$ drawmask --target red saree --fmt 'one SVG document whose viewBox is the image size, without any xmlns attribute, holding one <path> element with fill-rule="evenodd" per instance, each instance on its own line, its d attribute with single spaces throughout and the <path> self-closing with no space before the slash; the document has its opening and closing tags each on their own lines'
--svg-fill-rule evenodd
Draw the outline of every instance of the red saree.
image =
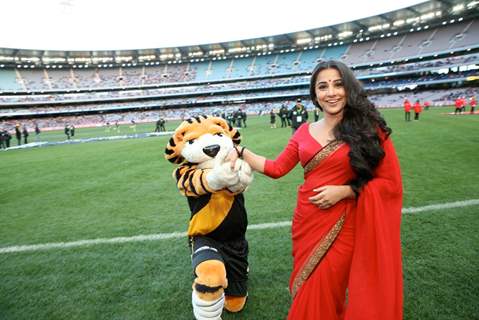
<svg viewBox="0 0 479 320">
<path fill-rule="evenodd" d="M 402 276 L 399 232 L 402 191 L 398 162 L 390 139 L 384 142 L 386 156 L 377 169 L 375 178 L 364 187 L 358 200 L 342 200 L 333 207 L 322 211 L 307 199 L 316 193 L 311 190 L 324 185 L 343 185 L 353 178 L 354 174 L 349 164 L 349 147 L 344 144 L 331 144 L 322 148 L 309 133 L 309 126 L 306 124 L 299 128 L 284 150 L 275 161 L 267 160 L 265 166 L 265 174 L 276 178 L 288 173 L 299 161 L 305 168 L 304 183 L 299 187 L 297 202 L 292 222 L 293 260 L 293 268 L 290 281 L 290 288 L 293 300 L 287 319 L 303 320 L 307 319 L 322 320 L 347 319 L 351 320 L 362 319 L 402 319 Z M 345 296 L 348 288 L 348 300 Z M 318 149 L 322 150 L 315 155 Z"/>
</svg>

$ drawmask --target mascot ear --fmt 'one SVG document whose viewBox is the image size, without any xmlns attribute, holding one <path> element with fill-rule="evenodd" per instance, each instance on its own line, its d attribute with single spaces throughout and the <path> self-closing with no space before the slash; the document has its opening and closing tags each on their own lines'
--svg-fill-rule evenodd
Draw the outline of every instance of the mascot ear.
<svg viewBox="0 0 479 320">
<path fill-rule="evenodd" d="M 185 132 L 186 131 L 183 130 L 179 131 L 175 131 L 174 135 L 171 137 L 165 149 L 165 159 L 166 159 L 171 162 L 177 164 L 181 163 L 184 159 L 181 155 L 182 146 L 184 143 L 184 136 Z"/>
<path fill-rule="evenodd" d="M 212 120 L 217 125 L 223 128 L 224 132 L 230 137 L 235 145 L 239 145 L 241 141 L 241 136 L 238 130 L 232 127 L 222 118 L 217 117 L 213 117 Z"/>
</svg>

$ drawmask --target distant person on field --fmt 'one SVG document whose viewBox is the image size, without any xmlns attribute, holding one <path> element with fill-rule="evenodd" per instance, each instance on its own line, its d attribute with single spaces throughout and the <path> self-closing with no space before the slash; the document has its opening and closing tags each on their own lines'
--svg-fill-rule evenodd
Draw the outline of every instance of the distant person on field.
<svg viewBox="0 0 479 320">
<path fill-rule="evenodd" d="M 244 110 L 240 110 L 242 118 L 243 124 L 243 125 L 246 129 L 247 125 L 246 122 L 247 118 L 247 114 Z"/>
<path fill-rule="evenodd" d="M 466 106 L 467 102 L 465 97 L 462 97 L 461 100 L 462 107 L 461 111 L 464 112 L 466 111 Z"/>
<path fill-rule="evenodd" d="M 74 137 L 75 135 L 75 127 L 76 126 L 72 125 L 70 127 L 70 133 L 71 137 Z"/>
<path fill-rule="evenodd" d="M 70 128 L 68 124 L 66 124 L 64 128 L 64 132 L 67 137 L 67 140 L 70 140 Z"/>
<path fill-rule="evenodd" d="M 289 114 L 287 107 L 284 105 L 282 105 L 279 111 L 279 116 L 281 120 L 281 127 L 287 127 L 288 125 L 288 112 Z"/>
<path fill-rule="evenodd" d="M 22 135 L 23 133 L 24 143 L 27 144 L 28 144 L 28 139 L 29 133 L 27 128 L 25 124 L 23 127 Z"/>
<path fill-rule="evenodd" d="M 133 119 L 129 122 L 131 122 L 130 128 L 132 129 L 135 134 L 136 132 L 136 123 Z"/>
<path fill-rule="evenodd" d="M 2 149 L 6 148 L 6 136 L 5 134 L 6 130 L 1 129 L 0 132 L 0 149 Z"/>
<path fill-rule="evenodd" d="M 276 114 L 273 109 L 271 109 L 270 114 L 270 127 L 272 128 L 276 128 Z"/>
<path fill-rule="evenodd" d="M 471 108 L 470 109 L 470 113 L 473 114 L 474 114 L 475 109 L 477 105 L 477 102 L 475 96 L 472 96 L 470 99 L 470 103 L 469 103 Z"/>
<path fill-rule="evenodd" d="M 317 107 L 315 107 L 314 110 L 314 120 L 315 122 L 319 120 L 320 115 L 321 111 L 321 109 Z"/>
<path fill-rule="evenodd" d="M 4 134 L 6 137 L 5 141 L 4 142 L 6 146 L 6 148 L 9 148 L 10 146 L 10 141 L 12 138 L 11 134 L 7 131 L 9 130 L 4 130 Z"/>
<path fill-rule="evenodd" d="M 234 116 L 232 112 L 228 112 L 226 118 L 227 121 L 230 126 L 233 127 L 234 125 Z"/>
<path fill-rule="evenodd" d="M 20 129 L 20 125 L 18 122 L 15 127 L 15 134 L 17 141 L 17 145 L 21 145 L 21 140 L 22 134 Z"/>
<path fill-rule="evenodd" d="M 166 130 L 165 125 L 166 121 L 162 116 L 160 119 L 160 131 L 166 132 Z"/>
<path fill-rule="evenodd" d="M 38 125 L 38 123 L 35 123 L 35 129 L 34 127 L 35 133 L 35 141 L 38 141 L 41 131 Z"/>
<path fill-rule="evenodd" d="M 463 109 L 463 101 L 461 97 L 458 97 L 455 101 L 455 110 L 454 114 L 459 114 L 457 113 L 461 114 Z"/>
<path fill-rule="evenodd" d="M 424 109 L 427 110 L 428 110 L 430 106 L 430 102 L 428 101 L 426 101 L 422 104 L 424 105 Z"/>
<path fill-rule="evenodd" d="M 10 146 L 10 141 L 12 137 L 8 131 L 9 130 L 4 129 L 0 131 L 0 147 L 3 148 L 9 148 Z"/>
<path fill-rule="evenodd" d="M 289 112 L 291 121 L 291 125 L 293 133 L 304 123 L 306 123 L 308 119 L 308 113 L 304 106 L 301 102 L 301 99 L 297 99 L 296 104 Z"/>
<path fill-rule="evenodd" d="M 458 113 L 460 114 L 462 110 L 462 102 L 460 97 L 455 100 L 455 109 L 454 114 L 458 114 Z"/>
<path fill-rule="evenodd" d="M 411 121 L 411 104 L 408 99 L 405 99 L 403 104 L 404 108 L 405 116 L 405 121 Z"/>
<path fill-rule="evenodd" d="M 414 108 L 415 116 L 414 120 L 419 120 L 419 116 L 422 111 L 422 108 L 420 103 L 419 100 L 416 100 L 415 105 L 414 103 Z"/>
<path fill-rule="evenodd" d="M 243 114 L 241 109 L 238 109 L 233 115 L 236 126 L 241 128 L 243 125 Z"/>
</svg>

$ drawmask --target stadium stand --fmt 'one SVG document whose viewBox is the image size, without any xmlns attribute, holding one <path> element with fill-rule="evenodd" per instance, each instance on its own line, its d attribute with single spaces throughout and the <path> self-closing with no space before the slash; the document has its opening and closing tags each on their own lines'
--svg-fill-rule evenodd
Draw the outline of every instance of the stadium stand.
<svg viewBox="0 0 479 320">
<path fill-rule="evenodd" d="M 108 122 L 142 122 L 155 121 L 160 115 L 166 118 L 179 118 L 201 112 L 227 113 L 240 107 L 250 113 L 259 114 L 289 103 L 298 96 L 307 99 L 310 73 L 318 61 L 331 59 L 340 60 L 353 67 L 358 78 L 363 81 L 373 101 L 380 107 L 400 107 L 404 97 L 431 101 L 433 105 L 451 105 L 456 97 L 477 95 L 479 51 L 479 15 L 473 7 L 466 17 L 444 18 L 440 16 L 429 23 L 406 25 L 391 32 L 374 34 L 361 31 L 347 42 L 335 39 L 314 45 L 301 46 L 293 42 L 276 49 L 269 48 L 257 54 L 250 52 L 206 58 L 185 58 L 181 60 L 139 62 L 126 64 L 115 63 L 22 65 L 14 63 L 9 66 L 0 64 L 0 126 L 12 129 L 17 120 L 29 125 L 35 121 L 49 128 L 63 127 L 65 120 L 79 127 L 86 125 L 102 125 Z M 389 17 L 406 15 L 427 10 L 417 4 L 412 10 L 403 9 L 390 13 Z M 375 23 L 378 17 L 356 23 L 362 26 Z M 448 6 L 446 2 L 432 1 L 439 6 Z M 292 39 L 288 37 L 278 36 L 278 43 L 282 38 Z"/>
</svg>

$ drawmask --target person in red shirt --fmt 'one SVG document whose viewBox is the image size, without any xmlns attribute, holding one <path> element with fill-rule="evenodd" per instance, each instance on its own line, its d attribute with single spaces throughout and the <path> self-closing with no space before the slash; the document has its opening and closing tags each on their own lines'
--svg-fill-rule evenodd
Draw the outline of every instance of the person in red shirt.
<svg viewBox="0 0 479 320">
<path fill-rule="evenodd" d="M 476 108 L 477 102 L 475 96 L 472 96 L 470 99 L 470 108 L 471 106 L 470 113 L 473 114 L 474 114 L 475 106 Z"/>
<path fill-rule="evenodd" d="M 405 99 L 404 102 L 403 106 L 404 106 L 405 117 L 405 121 L 411 121 L 411 104 L 408 99 Z"/>
<path fill-rule="evenodd" d="M 415 116 L 414 120 L 419 120 L 419 116 L 422 111 L 422 108 L 420 103 L 419 100 L 416 100 L 415 105 L 414 103 L 414 108 Z"/>
<path fill-rule="evenodd" d="M 372 102 L 368 100 L 360 83 L 346 65 L 338 61 L 322 61 L 315 67 L 310 80 L 310 95 L 312 103 L 323 112 L 323 119 L 310 123 L 306 122 L 298 128 L 275 160 L 267 159 L 242 146 L 236 146 L 227 157 L 234 167 L 237 157 L 242 158 L 255 170 L 273 178 L 279 178 L 287 174 L 299 163 L 304 171 L 304 181 L 298 189 L 291 230 L 293 263 L 289 286 L 292 300 L 288 315 L 288 320 L 346 319 L 391 320 L 402 320 L 403 297 L 400 230 L 402 199 L 402 187 L 399 163 L 390 135 L 391 130 Z"/>
<path fill-rule="evenodd" d="M 424 109 L 427 110 L 428 110 L 430 106 L 430 102 L 429 101 L 425 101 L 424 104 Z"/>
<path fill-rule="evenodd" d="M 460 97 L 455 100 L 455 109 L 454 114 L 462 113 L 462 101 L 461 97 Z"/>
</svg>

